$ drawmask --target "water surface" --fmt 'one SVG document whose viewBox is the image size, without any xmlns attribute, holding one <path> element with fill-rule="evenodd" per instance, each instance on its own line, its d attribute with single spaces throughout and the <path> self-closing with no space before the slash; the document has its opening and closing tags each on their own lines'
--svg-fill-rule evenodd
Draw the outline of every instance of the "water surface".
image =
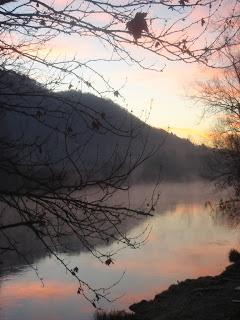
<svg viewBox="0 0 240 320">
<path fill-rule="evenodd" d="M 101 307 L 108 309 L 127 309 L 129 305 L 142 299 L 152 299 L 154 295 L 165 289 L 171 284 L 186 278 L 193 278 L 206 275 L 214 275 L 220 273 L 228 263 L 227 258 L 228 251 L 233 247 L 237 248 L 239 243 L 239 229 L 233 229 L 216 218 L 209 208 L 205 206 L 205 202 L 211 200 L 216 196 L 210 188 L 202 184 L 179 184 L 175 185 L 168 184 L 161 186 L 160 200 L 153 218 L 136 222 L 136 226 L 131 226 L 130 235 L 141 233 L 148 224 L 151 228 L 151 232 L 144 246 L 139 249 L 133 250 L 129 248 L 119 251 L 114 258 L 114 264 L 110 266 L 101 263 L 89 254 L 83 251 L 72 254 L 61 254 L 70 266 L 79 266 L 79 275 L 95 287 L 101 286 L 106 287 L 117 281 L 125 273 L 119 284 L 111 290 L 111 298 L 120 297 L 113 303 L 102 302 Z M 29 319 L 40 320 L 75 320 L 79 319 L 84 320 L 92 319 L 94 310 L 93 306 L 76 293 L 78 286 L 76 282 L 54 258 L 42 254 L 36 255 L 33 266 L 37 266 L 37 273 L 28 266 L 13 262 L 2 270 L 0 286 L 0 318 L 4 320 L 25 320 Z M 147 193 L 142 185 L 139 190 L 135 190 L 134 197 L 142 197 Z M 118 245 L 114 243 L 110 247 L 103 249 L 107 252 L 118 249 Z M 44 287 L 38 278 L 38 277 L 43 279 Z"/>
</svg>

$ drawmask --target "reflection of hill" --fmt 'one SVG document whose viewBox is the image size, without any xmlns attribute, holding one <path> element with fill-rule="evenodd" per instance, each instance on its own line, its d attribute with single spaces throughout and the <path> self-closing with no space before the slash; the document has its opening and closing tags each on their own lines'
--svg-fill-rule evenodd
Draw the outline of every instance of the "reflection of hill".
<svg viewBox="0 0 240 320">
<path fill-rule="evenodd" d="M 3 274 L 17 272 L 23 269 L 28 264 L 36 263 L 47 255 L 46 250 L 37 238 L 26 228 L 20 227 L 8 232 L 8 236 L 16 242 L 18 250 L 21 254 L 17 255 L 15 252 L 7 251 L 1 256 L 0 272 Z M 205 201 L 213 198 L 212 190 L 207 184 L 194 182 L 186 184 L 181 183 L 175 184 L 170 183 L 160 185 L 159 189 L 160 197 L 158 204 L 156 205 L 154 215 L 165 214 L 165 213 L 174 212 L 179 205 L 184 204 L 190 205 L 198 203 L 203 205 Z M 149 199 L 153 189 L 153 185 L 141 185 L 132 187 L 130 194 L 130 198 L 123 192 L 116 193 L 111 201 L 113 201 L 117 198 L 122 204 L 129 202 L 135 207 L 146 205 L 145 199 Z M 77 253 L 86 252 L 86 248 L 81 243 L 78 239 L 71 234 L 69 234 L 61 239 L 61 247 L 57 248 L 59 252 L 66 252 Z M 144 222 L 144 218 L 127 218 L 120 226 L 122 233 L 127 233 L 137 226 L 142 224 Z M 103 243 L 101 240 L 93 237 L 92 244 L 97 247 L 102 247 Z M 0 247 L 7 246 L 2 235 L 0 238 Z M 109 245 L 111 245 L 113 240 L 109 240 Z M 50 239 L 46 241 L 51 245 Z M 149 222 L 151 225 L 151 217 Z"/>
</svg>

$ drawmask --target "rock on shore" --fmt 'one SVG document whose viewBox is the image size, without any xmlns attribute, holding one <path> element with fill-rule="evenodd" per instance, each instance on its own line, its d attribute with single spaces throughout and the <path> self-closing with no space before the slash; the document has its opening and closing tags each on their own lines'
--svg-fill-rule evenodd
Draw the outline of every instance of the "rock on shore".
<svg viewBox="0 0 240 320">
<path fill-rule="evenodd" d="M 236 263 L 227 267 L 224 272 L 217 276 L 209 276 L 191 280 L 186 280 L 175 285 L 171 285 L 167 290 L 155 296 L 154 300 L 148 301 L 144 300 L 130 306 L 130 310 L 135 313 L 136 319 L 143 320 L 229 320 L 240 320 L 240 263 Z"/>
</svg>

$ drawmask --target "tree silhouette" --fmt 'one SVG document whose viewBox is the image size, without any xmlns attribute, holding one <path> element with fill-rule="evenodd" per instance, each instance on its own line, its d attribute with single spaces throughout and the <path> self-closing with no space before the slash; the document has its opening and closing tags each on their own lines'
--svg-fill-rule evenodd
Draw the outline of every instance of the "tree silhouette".
<svg viewBox="0 0 240 320">
<path fill-rule="evenodd" d="M 125 117 L 120 117 L 113 112 L 102 111 L 101 106 L 94 108 L 85 104 L 84 95 L 74 91 L 55 93 L 27 77 L 7 70 L 0 73 L 1 104 L 0 163 L 0 200 L 1 204 L 0 223 L 0 244 L 2 263 L 6 254 L 13 251 L 30 264 L 26 249 L 16 229 L 22 228 L 22 233 L 29 232 L 39 240 L 48 252 L 58 260 L 80 283 L 77 292 L 93 303 L 107 296 L 106 290 L 92 288 L 79 276 L 78 267 L 68 265 L 58 253 L 71 249 L 70 243 L 79 243 L 78 247 L 88 251 L 108 267 L 113 263 L 112 254 L 106 252 L 95 245 L 107 245 L 116 240 L 120 245 L 138 248 L 145 237 L 131 238 L 127 236 L 126 222 L 139 217 L 150 216 L 154 203 L 153 199 L 144 207 L 139 208 L 131 203 L 129 198 L 124 201 L 117 198 L 117 192 L 128 192 L 130 185 L 129 180 L 132 172 L 156 150 L 148 145 L 147 134 L 140 139 L 143 131 L 147 132 L 147 128 L 133 123 L 127 112 L 123 113 Z M 132 150 L 132 143 L 139 147 Z"/>
<path fill-rule="evenodd" d="M 221 212 L 226 213 L 230 216 L 229 220 L 233 220 L 239 223 L 240 181 L 240 59 L 238 51 L 227 48 L 225 57 L 229 63 L 229 67 L 220 72 L 220 75 L 206 82 L 198 82 L 198 92 L 194 98 L 198 100 L 204 107 L 206 113 L 214 115 L 217 120 L 216 126 L 213 137 L 213 142 L 215 150 L 214 155 L 210 161 L 210 166 L 212 170 L 212 176 L 220 188 L 232 188 L 234 192 L 233 196 L 226 201 L 220 200 L 218 208 Z M 235 223 L 230 221 L 231 225 Z"/>
</svg>

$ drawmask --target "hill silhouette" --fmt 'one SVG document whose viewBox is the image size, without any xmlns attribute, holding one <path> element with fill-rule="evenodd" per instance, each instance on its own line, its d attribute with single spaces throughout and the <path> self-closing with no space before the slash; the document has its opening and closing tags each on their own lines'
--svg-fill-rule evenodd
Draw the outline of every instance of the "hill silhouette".
<svg viewBox="0 0 240 320">
<path fill-rule="evenodd" d="M 124 161 L 126 151 L 132 155 L 132 159 L 147 158 L 137 169 L 133 177 L 134 181 L 153 181 L 159 175 L 161 179 L 177 181 L 197 179 L 207 175 L 205 163 L 211 151 L 207 147 L 195 145 L 188 140 L 180 138 L 161 129 L 151 127 L 111 100 L 98 97 L 91 94 L 73 90 L 58 92 L 54 92 L 46 88 L 36 81 L 26 76 L 10 71 L 0 71 L 0 102 L 2 106 L 0 114 L 1 127 L 0 131 L 1 141 L 17 141 L 21 141 L 21 145 L 35 145 L 35 152 L 31 152 L 31 160 L 56 162 L 56 168 L 64 166 L 67 152 L 77 163 L 81 163 L 87 173 L 95 167 L 95 175 L 106 174 L 113 163 Z M 6 143 L 1 146 L 6 149 Z M 21 156 L 18 160 L 21 164 Z M 66 136 L 68 140 L 66 145 Z"/>
</svg>

